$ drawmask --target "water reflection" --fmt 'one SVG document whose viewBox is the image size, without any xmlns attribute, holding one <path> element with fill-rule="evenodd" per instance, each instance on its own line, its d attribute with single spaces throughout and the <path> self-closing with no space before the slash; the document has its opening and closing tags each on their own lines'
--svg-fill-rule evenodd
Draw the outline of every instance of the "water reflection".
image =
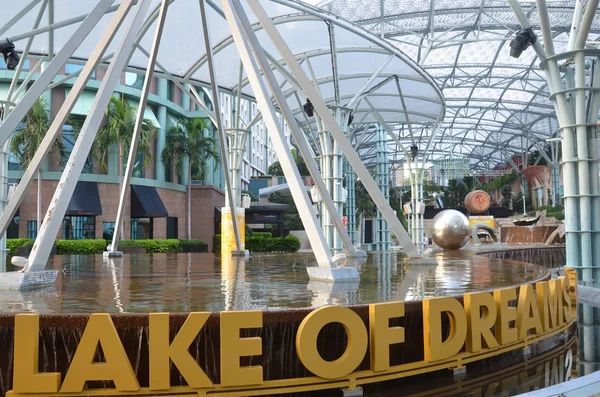
<svg viewBox="0 0 600 397">
<path fill-rule="evenodd" d="M 354 261 L 347 264 L 358 268 L 361 277 L 360 284 L 332 286 L 309 283 L 306 267 L 315 265 L 313 256 L 308 254 L 253 255 L 249 258 L 223 258 L 209 254 L 188 253 L 170 254 L 129 254 L 124 257 L 105 260 L 99 255 L 55 256 L 48 267 L 61 270 L 54 295 L 40 295 L 36 293 L 5 294 L 0 312 L 38 312 L 42 313 L 137 312 L 162 311 L 177 312 L 296 308 L 316 307 L 325 304 L 342 305 L 391 301 L 405 301 L 445 295 L 459 295 L 467 292 L 519 284 L 542 277 L 546 271 L 538 267 L 524 264 L 503 263 L 499 260 L 480 257 L 470 257 L 470 253 L 446 254 L 437 257 L 439 264 L 431 266 L 406 265 L 399 253 L 377 252 L 369 255 L 366 261 Z"/>
</svg>

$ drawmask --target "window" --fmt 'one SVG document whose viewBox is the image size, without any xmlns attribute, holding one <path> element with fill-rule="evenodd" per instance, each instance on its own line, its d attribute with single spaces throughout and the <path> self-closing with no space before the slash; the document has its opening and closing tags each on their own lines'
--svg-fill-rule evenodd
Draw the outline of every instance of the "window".
<svg viewBox="0 0 600 397">
<path fill-rule="evenodd" d="M 137 151 L 136 153 L 136 157 L 134 162 L 134 166 L 132 176 L 134 177 L 138 177 L 143 178 L 145 173 L 144 166 L 144 152 L 142 151 Z M 125 169 L 124 168 L 123 173 L 124 174 L 125 173 Z M 126 163 L 125 162 L 124 167 L 126 167 Z"/>
<path fill-rule="evenodd" d="M 178 237 L 178 218 L 176 217 L 167 217 L 167 239 L 177 239 Z"/>
<path fill-rule="evenodd" d="M 103 239 L 108 240 L 112 240 L 114 233 L 115 226 L 115 222 L 103 222 Z"/>
<path fill-rule="evenodd" d="M 65 216 L 63 223 L 63 239 L 95 239 L 95 216 Z"/>
<path fill-rule="evenodd" d="M 126 72 L 125 75 L 125 85 L 128 86 L 142 90 L 141 89 L 143 88 L 143 84 L 145 76 L 144 74 L 140 74 L 136 73 Z"/>
<path fill-rule="evenodd" d="M 18 225 L 19 221 L 19 215 L 15 215 L 10 223 L 7 228 L 6 236 L 8 239 L 19 238 L 19 229 Z"/>
<path fill-rule="evenodd" d="M 130 237 L 132 240 L 141 239 L 153 239 L 153 218 L 131 218 L 131 230 Z"/>
<path fill-rule="evenodd" d="M 169 161 L 165 162 L 164 165 L 165 169 L 165 173 L 164 178 L 166 182 L 172 182 L 172 163 L 170 159 Z"/>
<path fill-rule="evenodd" d="M 174 85 L 172 81 L 168 79 L 167 84 L 167 100 L 172 101 L 173 99 L 173 91 Z"/>
<path fill-rule="evenodd" d="M 27 226 L 27 238 L 32 239 L 36 239 L 37 237 L 37 221 L 28 221 Z"/>
<path fill-rule="evenodd" d="M 63 131 L 62 136 L 63 141 L 64 155 L 62 161 L 62 170 L 64 170 L 66 164 L 73 149 L 76 139 L 73 132 L 73 128 L 69 125 L 65 124 L 63 127 Z M 93 165 L 89 155 L 86 161 L 82 172 L 91 174 L 93 171 Z"/>
<path fill-rule="evenodd" d="M 85 66 L 76 64 L 71 64 L 67 63 L 66 65 L 65 63 L 65 75 L 68 75 L 80 71 Z M 95 79 L 96 73 L 95 69 L 92 72 L 91 79 Z"/>
</svg>

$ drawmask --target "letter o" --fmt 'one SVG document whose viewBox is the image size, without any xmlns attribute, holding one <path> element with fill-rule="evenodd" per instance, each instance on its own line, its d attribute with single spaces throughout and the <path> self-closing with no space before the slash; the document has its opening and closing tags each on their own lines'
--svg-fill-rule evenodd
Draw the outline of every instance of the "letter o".
<svg viewBox="0 0 600 397">
<path fill-rule="evenodd" d="M 351 373 L 360 365 L 366 354 L 368 342 L 368 334 L 364 323 L 358 314 L 347 308 L 336 306 L 326 306 L 315 310 L 305 317 L 299 328 L 296 339 L 296 349 L 301 362 L 306 368 L 317 376 L 326 379 L 334 379 L 343 377 Z M 320 355 L 317 348 L 317 339 L 320 331 L 325 325 L 336 322 L 342 323 L 348 338 L 346 349 L 340 358 L 333 361 L 326 361 Z"/>
</svg>

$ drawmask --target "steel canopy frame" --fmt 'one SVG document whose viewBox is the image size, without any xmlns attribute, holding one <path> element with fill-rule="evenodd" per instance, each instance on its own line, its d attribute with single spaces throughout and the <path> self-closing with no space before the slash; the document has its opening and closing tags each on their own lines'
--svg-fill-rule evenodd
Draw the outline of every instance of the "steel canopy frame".
<svg viewBox="0 0 600 397">
<path fill-rule="evenodd" d="M 504 143 L 528 130 L 533 131 L 531 139 L 545 147 L 545 139 L 553 135 L 558 127 L 552 103 L 548 99 L 548 88 L 543 73 L 538 68 L 539 59 L 532 49 L 525 51 L 518 60 L 509 57 L 508 43 L 521 27 L 509 4 L 482 0 L 466 0 L 459 3 L 448 0 L 433 0 L 417 2 L 401 0 L 398 7 L 384 6 L 385 0 L 378 0 L 366 3 L 349 0 L 323 1 L 319 7 L 356 23 L 372 33 L 389 40 L 401 50 L 413 58 L 438 82 L 446 98 L 446 116 L 433 146 L 433 157 L 440 157 L 449 152 L 442 143 L 450 138 L 462 140 L 465 145 L 492 144 L 481 152 L 477 151 L 471 156 L 471 167 L 476 170 L 492 167 L 501 162 L 505 152 L 508 157 L 521 153 L 520 147 L 514 146 L 505 147 Z M 552 35 L 558 47 L 567 48 L 574 7 L 561 2 L 548 4 L 548 11 L 552 18 Z M 484 139 L 471 137 L 468 128 L 456 128 L 456 122 L 470 125 Z M 536 5 L 530 2 L 521 5 L 527 15 L 534 13 Z M 597 19 L 591 24 L 590 33 L 600 34 L 600 25 Z M 494 139 L 498 135 L 504 136 L 499 142 Z M 534 30 L 540 29 L 536 22 Z M 541 115 L 538 120 L 534 114 Z"/>
</svg>

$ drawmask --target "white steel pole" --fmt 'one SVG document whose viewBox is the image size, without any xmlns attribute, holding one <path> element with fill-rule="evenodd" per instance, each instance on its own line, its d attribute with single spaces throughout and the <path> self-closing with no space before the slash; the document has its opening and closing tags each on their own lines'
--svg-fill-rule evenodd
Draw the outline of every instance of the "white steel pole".
<svg viewBox="0 0 600 397">
<path fill-rule="evenodd" d="M 0 216 L 0 234 L 4 234 L 14 215 L 22 202 L 26 190 L 31 183 L 44 158 L 51 148 L 53 143 L 57 137 L 76 102 L 81 93 L 84 89 L 93 71 L 101 60 L 103 54 L 127 15 L 135 0 L 125 0 L 121 4 L 118 10 L 113 16 L 107 28 L 101 37 L 84 67 L 81 71 L 77 79 L 54 119 L 29 165 L 24 172 L 18 185 L 13 195 L 6 208 Z"/>
<path fill-rule="evenodd" d="M 231 165 L 228 160 L 228 149 L 227 140 L 221 118 L 219 99 L 219 88 L 216 80 L 216 76 L 214 70 L 214 65 L 213 50 L 211 45 L 210 34 L 208 27 L 208 21 L 206 17 L 205 4 L 205 0 L 199 0 L 201 13 L 208 68 L 211 82 L 213 104 L 215 111 L 216 124 L 219 134 L 221 156 L 224 168 L 224 173 L 227 191 L 228 191 L 228 202 L 230 209 L 236 243 L 237 251 L 242 251 L 239 226 L 237 221 L 236 200 L 231 180 Z"/>
<path fill-rule="evenodd" d="M 26 94 L 0 126 L 0 144 L 4 143 L 23 119 L 29 110 L 38 99 L 71 56 L 88 35 L 102 17 L 114 0 L 99 0 L 97 4 L 52 60 L 28 90 Z"/>
<path fill-rule="evenodd" d="M 104 117 L 104 112 L 114 91 L 116 85 L 121 77 L 121 73 L 127 62 L 135 37 L 140 29 L 147 11 L 150 4 L 150 0 L 139 0 L 132 19 L 124 32 L 113 59 L 107 70 L 86 120 L 78 137 L 46 213 L 44 222 L 38 234 L 24 271 L 28 272 L 35 271 L 40 271 L 44 269 L 53 246 L 56 236 L 59 231 L 70 200 L 90 150 L 99 127 Z"/>
<path fill-rule="evenodd" d="M 162 0 L 155 32 L 154 38 L 151 49 L 139 103 L 132 137 L 129 151 L 125 174 L 121 186 L 120 197 L 113 235 L 112 243 L 108 249 L 109 252 L 114 253 L 118 251 L 118 243 L 121 235 L 127 195 L 130 185 L 131 178 L 133 171 L 136 154 L 141 134 L 147 101 L 153 76 L 154 69 L 162 35 L 168 7 L 170 0 Z M 156 161 L 161 161 L 157 157 Z"/>
<path fill-rule="evenodd" d="M 323 100 L 319 95 L 287 45 L 265 11 L 257 0 L 248 0 L 248 3 L 261 23 L 265 31 L 284 59 L 286 63 L 296 78 L 299 84 L 310 99 L 320 116 L 347 158 L 352 165 L 367 190 L 384 217 L 390 225 L 394 233 L 400 241 L 408 256 L 420 258 L 420 253 L 412 244 L 408 235 L 400 222 L 378 188 L 375 182 L 339 126 L 329 111 Z"/>
<path fill-rule="evenodd" d="M 318 170 L 318 167 L 311 154 L 310 148 L 301 129 L 293 115 L 292 111 L 287 102 L 280 86 L 277 81 L 264 52 L 259 51 L 255 51 L 258 63 L 261 67 L 275 99 L 286 120 L 299 149 L 301 154 L 305 161 L 312 178 L 316 185 L 336 228 L 340 235 L 346 250 L 353 253 L 355 249 L 341 218 L 340 214 L 336 209 L 333 201 Z M 250 42 L 252 46 L 252 40 Z"/>
<path fill-rule="evenodd" d="M 278 124 L 275 109 L 269 98 L 261 76 L 252 56 L 249 46 L 242 34 L 231 0 L 222 0 L 223 9 L 237 48 L 262 113 L 268 129 L 273 132 L 272 139 L 273 144 L 278 154 L 281 165 L 292 193 L 295 199 L 299 213 L 304 225 L 317 261 L 320 267 L 332 267 L 332 257 L 307 194 L 295 163 L 292 158 L 286 142 L 283 138 L 283 132 Z"/>
</svg>

